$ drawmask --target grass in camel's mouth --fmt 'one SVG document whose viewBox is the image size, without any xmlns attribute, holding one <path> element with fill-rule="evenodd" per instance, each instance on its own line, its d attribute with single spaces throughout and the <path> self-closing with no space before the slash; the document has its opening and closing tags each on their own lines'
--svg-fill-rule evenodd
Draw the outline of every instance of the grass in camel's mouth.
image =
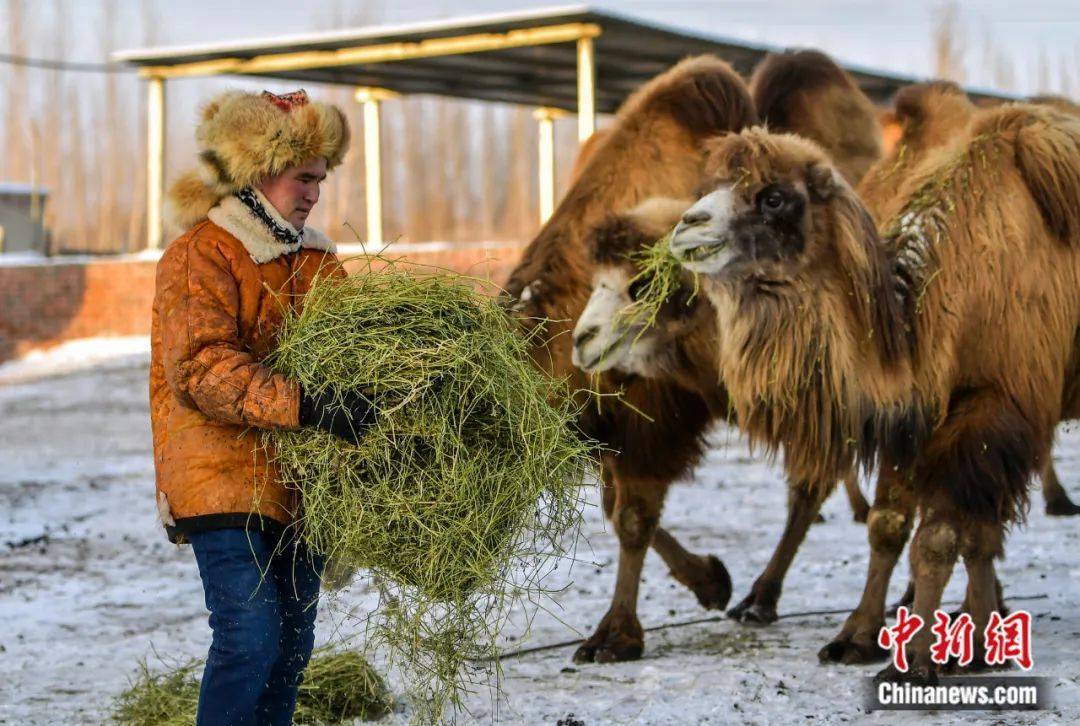
<svg viewBox="0 0 1080 726">
<path fill-rule="evenodd" d="M 622 336 L 614 342 L 608 345 L 589 361 L 585 365 L 585 370 L 592 370 L 596 368 L 616 350 L 625 338 L 625 336 Z"/>
<path fill-rule="evenodd" d="M 723 241 L 711 244 L 698 246 L 684 251 L 682 255 L 684 260 L 693 262 L 702 261 L 711 257 L 723 250 L 727 246 Z"/>
</svg>

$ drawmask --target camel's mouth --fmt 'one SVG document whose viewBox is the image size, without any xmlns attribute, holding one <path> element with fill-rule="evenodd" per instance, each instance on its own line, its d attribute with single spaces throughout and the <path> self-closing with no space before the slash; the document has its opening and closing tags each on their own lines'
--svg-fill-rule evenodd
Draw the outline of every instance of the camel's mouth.
<svg viewBox="0 0 1080 726">
<path fill-rule="evenodd" d="M 683 252 L 680 258 L 682 262 L 697 262 L 704 261 L 718 254 L 728 246 L 725 242 L 718 242 L 713 244 L 706 244 L 688 249 Z"/>
<path fill-rule="evenodd" d="M 732 237 L 731 222 L 735 218 L 738 201 L 729 188 L 719 188 L 698 200 L 683 216 L 673 233 L 670 244 L 671 253 L 680 264 L 694 272 L 708 274 L 717 273 L 729 262 L 732 255 L 731 245 Z"/>
<path fill-rule="evenodd" d="M 624 334 L 615 336 L 613 340 L 595 352 L 591 353 L 583 348 L 595 346 L 579 346 L 574 348 L 572 355 L 574 365 L 585 372 L 590 373 L 596 373 L 605 371 L 615 367 L 619 364 L 624 351 L 620 351 L 629 336 Z"/>
<path fill-rule="evenodd" d="M 696 240 L 691 244 L 687 244 L 677 247 L 673 243 L 671 248 L 673 256 L 682 266 L 691 271 L 699 273 L 715 273 L 728 262 L 730 255 L 729 246 L 726 240 Z"/>
</svg>

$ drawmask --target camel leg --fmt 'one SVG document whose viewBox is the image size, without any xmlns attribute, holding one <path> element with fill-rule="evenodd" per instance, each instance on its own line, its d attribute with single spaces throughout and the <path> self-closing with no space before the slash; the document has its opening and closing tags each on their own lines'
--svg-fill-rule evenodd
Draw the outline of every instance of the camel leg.
<svg viewBox="0 0 1080 726">
<path fill-rule="evenodd" d="M 606 519 L 610 521 L 613 516 L 616 497 L 616 485 L 613 473 L 610 466 L 602 460 L 601 465 L 601 495 L 603 511 Z"/>
<path fill-rule="evenodd" d="M 932 629 L 935 611 L 940 608 L 942 595 L 955 567 L 960 545 L 960 519 L 954 507 L 940 500 L 926 510 L 928 512 L 920 523 L 912 542 L 911 553 L 912 568 L 915 579 L 915 595 L 912 613 L 922 618 L 924 625 L 906 645 L 908 671 L 902 673 L 892 663 L 875 677 L 879 680 L 903 680 L 926 681 L 935 678 L 936 668 L 931 659 Z M 992 582 L 993 573 L 991 568 L 990 574 Z"/>
<path fill-rule="evenodd" d="M 657 526 L 651 545 L 667 565 L 674 579 L 690 589 L 705 609 L 723 609 L 730 599 L 732 588 L 731 578 L 724 564 L 714 555 L 700 555 L 687 551 L 666 529 Z M 605 466 L 601 470 L 603 510 L 607 519 L 612 520 L 615 501 L 615 485 L 609 468 Z"/>
<path fill-rule="evenodd" d="M 915 586 L 913 577 L 909 579 L 907 586 L 903 595 L 886 610 L 889 617 L 895 617 L 899 607 L 907 607 L 910 609 L 914 601 Z M 961 613 L 970 612 L 970 603 L 973 601 L 970 586 L 965 595 L 965 599 L 959 610 L 949 614 L 954 618 Z M 998 600 L 999 611 L 1003 614 L 1006 612 L 1003 598 L 1001 594 L 1002 588 L 1000 582 L 997 582 Z"/>
<path fill-rule="evenodd" d="M 1001 585 L 995 574 L 994 559 L 1003 553 L 1003 529 L 998 524 L 974 522 L 966 524 L 964 534 L 961 540 L 961 551 L 968 579 L 965 600 L 961 611 L 971 616 L 974 625 L 973 656 L 970 666 L 964 667 L 955 662 L 950 665 L 950 671 L 968 673 L 985 670 L 985 647 L 983 636 L 991 613 L 995 611 L 1004 616 L 1007 612 L 1003 601 Z M 952 614 L 954 620 L 959 614 Z"/>
<path fill-rule="evenodd" d="M 910 609 L 914 601 L 915 586 L 913 577 L 909 577 L 908 583 L 904 592 L 899 599 L 888 607 L 886 612 L 889 617 L 895 617 L 899 607 L 906 607 Z"/>
<path fill-rule="evenodd" d="M 866 524 L 870 507 L 859 486 L 858 477 L 857 472 L 853 469 L 843 480 L 844 489 L 853 513 L 853 521 Z"/>
<path fill-rule="evenodd" d="M 950 612 L 950 617 L 954 619 L 963 613 L 972 613 L 974 608 L 978 607 L 977 603 L 981 590 L 981 585 L 973 584 L 970 573 L 970 567 L 968 567 L 969 580 L 964 599 L 959 609 Z M 994 574 L 994 590 L 996 594 L 996 609 L 1004 616 L 1008 611 L 1005 605 L 1002 585 Z M 992 542 L 995 535 L 986 535 L 986 542 Z M 962 550 L 961 556 L 965 558 L 965 566 L 967 567 L 968 558 Z M 912 592 L 915 586 L 911 584 Z"/>
<path fill-rule="evenodd" d="M 1061 484 L 1056 473 L 1052 460 L 1048 459 L 1041 476 L 1042 486 L 1046 514 L 1053 516 L 1074 516 L 1080 514 L 1080 505 L 1075 504 Z"/>
<path fill-rule="evenodd" d="M 774 622 L 777 618 L 777 605 L 781 592 L 784 578 L 810 526 L 815 521 L 823 502 L 834 487 L 805 483 L 790 483 L 788 494 L 788 514 L 783 533 L 765 569 L 752 585 L 751 592 L 737 605 L 728 611 L 728 615 L 739 622 L 763 624 Z"/>
<path fill-rule="evenodd" d="M 619 559 L 614 593 L 611 605 L 594 632 L 575 652 L 574 661 L 579 663 L 590 662 L 602 663 L 634 660 L 641 657 L 644 644 L 644 633 L 636 613 L 639 587 L 644 558 L 656 530 L 668 483 L 635 477 L 613 469 L 614 499 L 612 510 L 612 521 L 620 546 Z"/>
<path fill-rule="evenodd" d="M 927 624 L 908 642 L 909 670 L 903 674 L 891 665 L 876 676 L 880 680 L 932 680 L 938 673 L 930 652 L 935 611 L 940 607 L 942 594 L 952 574 L 958 554 L 963 553 L 969 576 L 966 607 L 983 628 L 990 612 L 999 605 L 999 592 L 991 560 L 1003 554 L 1004 526 L 1000 510 L 993 507 L 972 508 L 970 492 L 978 492 L 994 502 L 1018 506 L 1043 452 L 1049 452 L 1052 430 L 1040 431 L 1037 417 L 1027 415 L 1009 397 L 989 388 L 954 397 L 946 420 L 923 449 L 916 474 L 919 492 L 925 492 L 919 503 L 923 517 L 912 545 L 911 559 L 915 582 L 914 612 Z"/>
<path fill-rule="evenodd" d="M 665 529 L 657 527 L 652 539 L 652 547 L 662 557 L 674 578 L 694 593 L 702 607 L 706 609 L 723 609 L 731 598 L 732 582 L 727 569 L 719 559 L 712 555 L 700 555 L 689 552 Z"/>
<path fill-rule="evenodd" d="M 890 465 L 883 465 L 876 484 L 875 498 L 867 523 L 870 557 L 865 585 L 859 604 L 845 622 L 837 636 L 819 651 L 819 660 L 824 663 L 833 662 L 852 664 L 872 662 L 883 659 L 888 654 L 877 645 L 878 634 L 884 622 L 885 601 L 891 575 L 910 534 L 915 512 L 915 500 L 906 471 L 898 471 Z"/>
</svg>

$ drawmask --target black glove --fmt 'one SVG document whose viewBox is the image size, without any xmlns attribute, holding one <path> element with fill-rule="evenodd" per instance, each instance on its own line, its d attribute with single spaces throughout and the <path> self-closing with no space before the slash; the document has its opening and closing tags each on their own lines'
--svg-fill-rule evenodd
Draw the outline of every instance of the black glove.
<svg viewBox="0 0 1080 726">
<path fill-rule="evenodd" d="M 301 389 L 299 419 L 300 426 L 314 426 L 331 433 L 351 443 L 356 444 L 365 427 L 374 420 L 375 410 L 373 403 L 362 395 L 346 391 L 338 391 L 330 389 L 320 394 L 309 393 Z"/>
</svg>

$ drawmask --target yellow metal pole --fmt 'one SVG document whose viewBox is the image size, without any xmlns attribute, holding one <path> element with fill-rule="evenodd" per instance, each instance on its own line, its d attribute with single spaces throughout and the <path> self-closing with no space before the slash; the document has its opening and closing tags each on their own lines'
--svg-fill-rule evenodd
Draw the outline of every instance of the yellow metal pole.
<svg viewBox="0 0 1080 726">
<path fill-rule="evenodd" d="M 533 115 L 538 122 L 539 197 L 539 204 L 540 224 L 545 223 L 551 216 L 554 210 L 555 188 L 554 120 L 565 115 L 564 111 L 554 108 L 542 107 L 535 110 Z"/>
<path fill-rule="evenodd" d="M 149 249 L 158 249 L 162 243 L 162 216 L 164 184 L 165 124 L 165 96 L 164 79 L 160 77 L 150 77 L 148 84 L 147 131 L 147 245 Z"/>
<path fill-rule="evenodd" d="M 593 134 L 595 129 L 595 78 L 594 47 L 592 37 L 583 37 L 577 40 L 578 119 L 578 134 L 579 142 L 583 142 Z"/>
<path fill-rule="evenodd" d="M 380 102 L 396 96 L 393 92 L 375 88 L 359 88 L 356 93 L 356 100 L 363 105 L 364 125 L 365 172 L 367 214 L 366 225 L 367 238 L 364 243 L 375 245 L 383 245 L 381 183 L 380 114 Z"/>
</svg>

